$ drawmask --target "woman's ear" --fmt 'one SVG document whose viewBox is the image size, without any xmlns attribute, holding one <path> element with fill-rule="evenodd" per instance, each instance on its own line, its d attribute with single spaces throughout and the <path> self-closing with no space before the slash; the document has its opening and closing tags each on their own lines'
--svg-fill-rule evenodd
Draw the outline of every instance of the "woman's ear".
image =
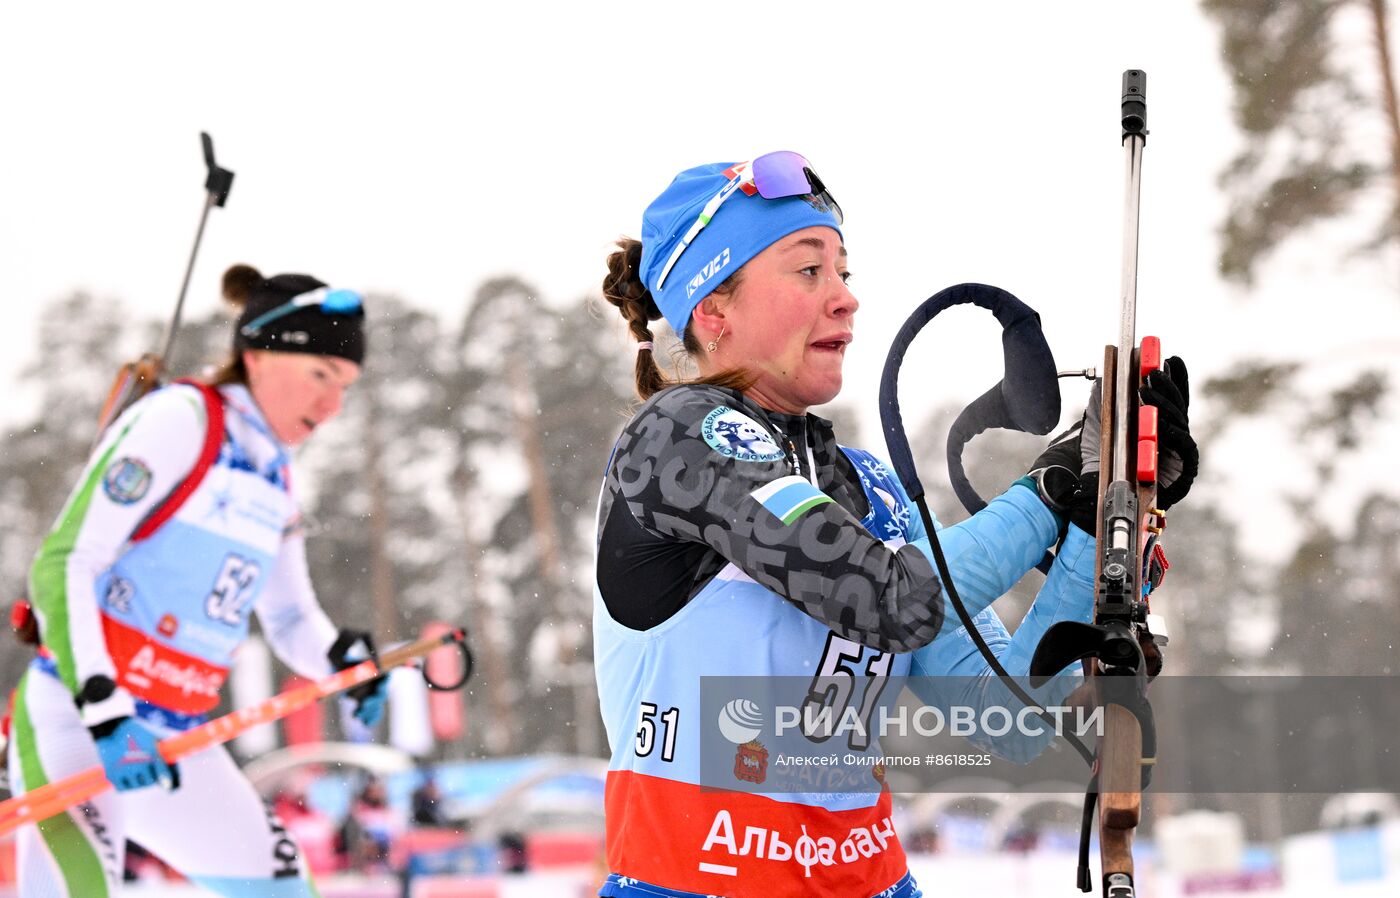
<svg viewBox="0 0 1400 898">
<path fill-rule="evenodd" d="M 247 380 L 247 386 L 251 389 L 255 381 L 259 380 L 261 369 L 262 353 L 256 350 L 244 349 L 240 354 Z"/>
<path fill-rule="evenodd" d="M 702 344 L 714 339 L 727 328 L 727 318 L 725 314 L 726 302 L 712 292 L 696 306 L 692 313 L 693 333 L 696 339 Z"/>
</svg>

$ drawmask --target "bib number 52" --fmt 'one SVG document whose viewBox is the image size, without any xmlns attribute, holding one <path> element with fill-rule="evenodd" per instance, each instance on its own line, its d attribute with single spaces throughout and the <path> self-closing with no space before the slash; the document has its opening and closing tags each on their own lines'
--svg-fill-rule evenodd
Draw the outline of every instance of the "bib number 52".
<svg viewBox="0 0 1400 898">
<path fill-rule="evenodd" d="M 224 560 L 213 587 L 205 601 L 205 609 L 209 618 L 230 626 L 237 626 L 241 623 L 246 607 L 252 599 L 260 570 L 259 564 L 231 552 Z"/>
</svg>

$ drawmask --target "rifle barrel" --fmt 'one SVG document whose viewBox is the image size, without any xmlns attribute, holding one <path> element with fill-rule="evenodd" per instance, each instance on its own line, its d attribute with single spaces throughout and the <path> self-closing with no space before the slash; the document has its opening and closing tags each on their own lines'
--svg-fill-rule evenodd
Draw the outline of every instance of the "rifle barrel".
<svg viewBox="0 0 1400 898">
<path fill-rule="evenodd" d="M 1123 239 L 1123 261 L 1116 382 L 1125 387 L 1115 395 L 1113 451 L 1111 478 L 1117 481 L 1129 481 L 1130 460 L 1135 457 L 1128 444 L 1131 413 L 1136 395 L 1136 373 L 1133 369 L 1136 345 L 1135 333 L 1142 153 L 1146 141 L 1139 135 L 1128 135 L 1126 139 L 1126 182 Z"/>
<path fill-rule="evenodd" d="M 172 351 L 175 338 L 178 332 L 188 288 L 210 209 L 218 204 L 216 195 L 212 192 L 207 194 L 191 252 L 178 297 L 176 306 L 162 342 L 161 359 L 168 360 Z"/>
</svg>

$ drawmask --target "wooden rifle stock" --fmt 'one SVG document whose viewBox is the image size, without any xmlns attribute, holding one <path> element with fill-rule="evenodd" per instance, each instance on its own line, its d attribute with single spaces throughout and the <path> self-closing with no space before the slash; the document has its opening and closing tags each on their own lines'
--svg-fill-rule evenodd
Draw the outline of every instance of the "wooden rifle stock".
<svg viewBox="0 0 1400 898">
<path fill-rule="evenodd" d="M 1141 590 L 1146 527 L 1156 509 L 1155 455 L 1152 480 L 1144 484 L 1137 469 L 1139 405 L 1138 390 L 1141 380 L 1140 351 L 1133 347 L 1127 384 L 1119 381 L 1117 364 L 1119 347 L 1106 346 L 1104 360 L 1104 377 L 1101 400 L 1099 511 L 1096 534 L 1095 582 L 1101 586 L 1096 609 L 1096 623 L 1123 629 L 1135 648 L 1141 640 L 1152 638 L 1146 627 L 1147 602 Z M 1136 895 L 1132 849 L 1134 832 L 1141 820 L 1143 768 L 1155 759 L 1144 759 L 1142 725 L 1138 714 L 1150 714 L 1144 694 L 1137 696 L 1141 701 L 1136 710 L 1111 700 L 1104 704 L 1104 731 L 1098 747 L 1097 780 L 1101 872 L 1104 898 L 1132 898 Z M 1132 447 L 1134 457 L 1128 470 L 1134 472 L 1138 515 L 1132 534 L 1128 576 L 1133 607 L 1121 608 L 1105 602 L 1103 570 L 1109 533 L 1105 532 L 1112 472 L 1125 470 L 1118 462 L 1125 447 Z M 1086 672 L 1090 677 L 1127 676 L 1146 682 L 1142 659 L 1139 654 L 1131 665 L 1107 664 L 1101 657 L 1086 660 Z M 1125 406 L 1131 411 L 1120 423 L 1115 410 Z M 1117 400 L 1126 391 L 1127 402 L 1120 405 Z"/>
<path fill-rule="evenodd" d="M 99 414 L 97 433 L 98 442 L 109 426 L 129 407 L 159 385 L 164 373 L 164 360 L 153 353 L 147 353 L 135 361 L 124 364 L 115 378 Z"/>
</svg>

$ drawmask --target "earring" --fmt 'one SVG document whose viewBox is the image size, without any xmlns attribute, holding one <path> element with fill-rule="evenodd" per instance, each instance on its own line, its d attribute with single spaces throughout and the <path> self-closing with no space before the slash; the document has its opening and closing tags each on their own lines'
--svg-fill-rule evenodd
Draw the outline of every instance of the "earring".
<svg viewBox="0 0 1400 898">
<path fill-rule="evenodd" d="M 715 339 L 708 342 L 706 347 L 709 352 L 713 353 L 717 351 L 719 345 L 719 341 L 723 336 L 728 325 L 723 325 L 720 334 Z"/>
</svg>

